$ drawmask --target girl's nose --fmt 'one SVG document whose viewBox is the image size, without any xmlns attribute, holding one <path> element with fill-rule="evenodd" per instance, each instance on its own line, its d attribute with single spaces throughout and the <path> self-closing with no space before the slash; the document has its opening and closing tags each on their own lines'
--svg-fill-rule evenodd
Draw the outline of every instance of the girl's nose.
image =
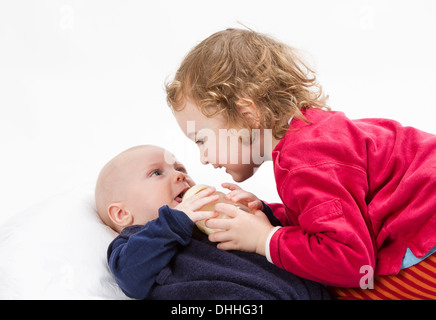
<svg viewBox="0 0 436 320">
<path fill-rule="evenodd" d="M 205 165 L 209 164 L 209 162 L 207 157 L 208 156 L 203 153 L 205 152 L 200 152 L 200 162 Z"/>
<path fill-rule="evenodd" d="M 209 164 L 209 163 L 206 158 L 202 157 L 200 159 L 201 163 L 205 165 Z"/>
</svg>

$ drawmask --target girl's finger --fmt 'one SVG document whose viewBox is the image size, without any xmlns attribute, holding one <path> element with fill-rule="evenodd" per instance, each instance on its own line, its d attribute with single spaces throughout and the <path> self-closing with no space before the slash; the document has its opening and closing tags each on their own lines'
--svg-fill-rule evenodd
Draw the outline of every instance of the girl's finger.
<svg viewBox="0 0 436 320">
<path fill-rule="evenodd" d="M 233 191 L 234 190 L 241 190 L 241 189 L 238 185 L 231 183 L 222 183 L 222 187 Z"/>
<path fill-rule="evenodd" d="M 229 232 L 225 231 L 216 231 L 218 232 L 211 233 L 208 238 L 211 242 L 221 242 L 230 241 L 231 239 L 230 235 L 229 237 Z"/>
<path fill-rule="evenodd" d="M 226 193 L 226 198 L 229 199 L 233 200 L 238 194 L 244 193 L 245 192 L 241 189 L 237 189 L 239 190 L 234 190 L 230 192 L 227 195 Z"/>
<path fill-rule="evenodd" d="M 227 215 L 228 217 L 233 218 L 237 216 L 239 212 L 240 211 L 244 212 L 232 204 L 222 203 L 217 203 L 215 206 L 215 210 L 221 213 L 223 213 Z"/>
<path fill-rule="evenodd" d="M 254 200 L 254 199 L 253 195 L 244 191 L 240 191 L 231 196 L 231 198 L 234 202 L 238 202 L 242 200 L 251 201 L 249 200 Z"/>
<path fill-rule="evenodd" d="M 235 250 L 237 249 L 233 242 L 234 241 L 226 241 L 218 244 L 217 247 L 218 249 L 227 251 L 230 250 Z"/>
<path fill-rule="evenodd" d="M 263 205 L 261 201 L 259 200 L 254 200 L 256 201 L 249 202 L 247 205 L 250 209 L 255 210 L 261 210 L 263 209 Z"/>
<path fill-rule="evenodd" d="M 228 230 L 230 227 L 231 223 L 231 219 L 223 218 L 210 218 L 212 219 L 208 219 L 205 224 L 207 228 L 216 229 Z"/>
<path fill-rule="evenodd" d="M 195 211 L 193 214 L 193 218 L 197 221 L 205 220 L 210 219 L 216 218 L 218 214 L 216 211 Z"/>
</svg>

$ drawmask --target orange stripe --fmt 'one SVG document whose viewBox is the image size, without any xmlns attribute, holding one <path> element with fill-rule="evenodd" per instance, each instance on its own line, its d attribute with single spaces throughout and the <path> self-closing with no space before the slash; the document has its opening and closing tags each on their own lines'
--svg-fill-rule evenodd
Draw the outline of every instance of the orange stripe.
<svg viewBox="0 0 436 320">
<path fill-rule="evenodd" d="M 406 283 L 397 277 L 391 277 L 391 280 L 395 281 L 398 284 L 402 287 L 403 287 L 410 291 L 407 293 L 404 291 L 401 293 L 405 295 L 412 298 L 409 298 L 415 300 L 418 299 L 423 299 L 427 298 L 430 299 L 434 299 L 434 296 L 428 295 L 421 291 L 419 291 L 419 287 L 411 286 Z"/>
<path fill-rule="evenodd" d="M 430 281 L 428 281 L 432 279 L 428 279 L 428 275 L 422 272 L 415 268 L 412 270 L 408 270 L 407 275 L 407 279 L 418 284 L 422 287 L 422 289 L 428 290 L 431 294 L 436 294 L 436 286 Z"/>
<path fill-rule="evenodd" d="M 436 285 L 435 271 L 433 271 L 433 272 L 425 267 L 426 266 L 421 263 L 420 264 L 413 266 L 411 270 L 416 272 L 417 273 L 424 279 L 428 281 L 429 283 L 434 284 Z"/>
<path fill-rule="evenodd" d="M 338 298 L 343 297 L 341 296 L 345 296 L 345 294 L 341 289 L 334 287 L 328 287 L 328 288 L 332 294 Z"/>
<path fill-rule="evenodd" d="M 388 295 L 389 299 L 394 300 L 403 300 L 404 298 L 404 297 L 400 295 L 398 290 L 394 287 L 388 283 L 387 285 L 385 279 L 380 278 L 379 280 L 378 287 L 383 290 L 384 290 L 387 295 Z"/>
<path fill-rule="evenodd" d="M 393 278 L 392 280 L 390 277 L 384 277 L 380 279 L 380 282 L 384 284 L 385 286 L 391 290 L 394 295 L 398 296 L 400 300 L 412 299 L 412 300 L 416 298 L 412 296 L 402 290 L 401 291 L 401 287 L 399 287 L 392 282 Z"/>
<path fill-rule="evenodd" d="M 435 274 L 435 273 L 430 271 L 424 267 L 420 265 L 416 265 L 408 269 L 408 273 L 409 272 L 419 273 L 419 276 L 423 279 L 429 284 L 427 285 L 435 286 L 436 284 L 436 279 L 434 278 Z"/>
<path fill-rule="evenodd" d="M 434 277 L 436 272 L 436 268 L 434 267 L 426 261 L 424 260 L 421 262 L 417 265 L 416 264 L 417 269 L 418 267 L 422 269 L 422 270 L 428 274 L 429 278 L 429 279 L 436 280 Z"/>
<path fill-rule="evenodd" d="M 395 300 L 399 300 L 399 298 L 389 292 L 390 290 L 384 285 L 378 280 L 380 280 L 379 277 L 375 277 L 375 281 L 374 290 L 385 297 L 385 299 Z"/>
<path fill-rule="evenodd" d="M 425 261 L 429 263 L 430 264 L 432 264 L 434 270 L 435 268 L 436 270 L 436 255 L 434 254 L 431 255 L 424 260 Z"/>
<path fill-rule="evenodd" d="M 333 293 L 338 299 L 342 300 L 346 300 L 357 299 L 356 297 L 350 295 L 350 294 L 348 291 L 348 289 L 344 289 L 344 290 L 337 288 L 331 288 Z"/>
<path fill-rule="evenodd" d="M 407 275 L 407 277 L 403 280 L 406 282 L 411 285 L 416 285 L 415 293 L 416 292 L 420 292 L 420 294 L 424 295 L 428 295 L 432 299 L 436 299 L 436 288 L 428 286 L 423 282 L 420 279 L 420 277 L 414 277 L 412 274 L 413 271 L 410 270 Z"/>
<path fill-rule="evenodd" d="M 375 276 L 374 283 L 374 289 L 348 288 L 331 288 L 333 292 L 339 299 L 346 300 L 385 300 L 389 299 L 394 300 L 407 300 L 405 299 L 418 300 L 429 299 L 436 300 L 436 255 L 434 254 L 417 264 L 409 268 L 401 270 L 400 273 L 394 276 Z"/>
<path fill-rule="evenodd" d="M 363 296 L 359 294 L 356 290 L 350 288 L 349 290 L 348 288 L 349 293 L 354 297 L 358 298 L 359 300 L 363 300 L 364 298 Z"/>
<path fill-rule="evenodd" d="M 376 286 L 374 286 L 374 289 L 361 289 L 362 291 L 368 298 L 364 300 L 382 300 L 385 298 L 379 294 L 378 290 L 376 290 Z"/>
<path fill-rule="evenodd" d="M 419 264 L 424 265 L 430 270 L 434 272 L 436 269 L 436 262 L 431 259 L 429 259 L 430 257 L 426 259 L 421 261 Z"/>
</svg>

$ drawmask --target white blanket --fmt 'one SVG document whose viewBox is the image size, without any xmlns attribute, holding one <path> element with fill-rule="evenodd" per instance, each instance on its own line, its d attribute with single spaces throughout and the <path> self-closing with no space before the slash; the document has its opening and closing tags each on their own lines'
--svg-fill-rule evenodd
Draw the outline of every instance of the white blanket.
<svg viewBox="0 0 436 320">
<path fill-rule="evenodd" d="M 50 198 L 14 216 L 0 226 L 0 299 L 127 299 L 117 285 L 108 267 L 106 257 L 107 246 L 116 236 L 115 232 L 103 224 L 96 213 L 93 193 L 94 185 L 87 185 L 82 188 L 75 189 Z"/>
</svg>

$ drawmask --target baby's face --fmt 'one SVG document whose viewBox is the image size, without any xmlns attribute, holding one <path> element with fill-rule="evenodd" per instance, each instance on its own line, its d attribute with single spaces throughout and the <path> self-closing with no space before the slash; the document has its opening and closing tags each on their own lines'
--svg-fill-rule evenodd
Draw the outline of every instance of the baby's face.
<svg viewBox="0 0 436 320">
<path fill-rule="evenodd" d="M 133 224 L 137 224 L 142 225 L 158 217 L 158 210 L 161 206 L 167 205 L 172 209 L 181 202 L 183 193 L 195 184 L 187 173 L 186 169 L 173 155 L 161 148 L 152 146 L 147 146 L 133 151 L 128 154 L 122 167 L 124 184 L 124 197 L 123 202 L 132 214 L 134 218 Z"/>
</svg>

